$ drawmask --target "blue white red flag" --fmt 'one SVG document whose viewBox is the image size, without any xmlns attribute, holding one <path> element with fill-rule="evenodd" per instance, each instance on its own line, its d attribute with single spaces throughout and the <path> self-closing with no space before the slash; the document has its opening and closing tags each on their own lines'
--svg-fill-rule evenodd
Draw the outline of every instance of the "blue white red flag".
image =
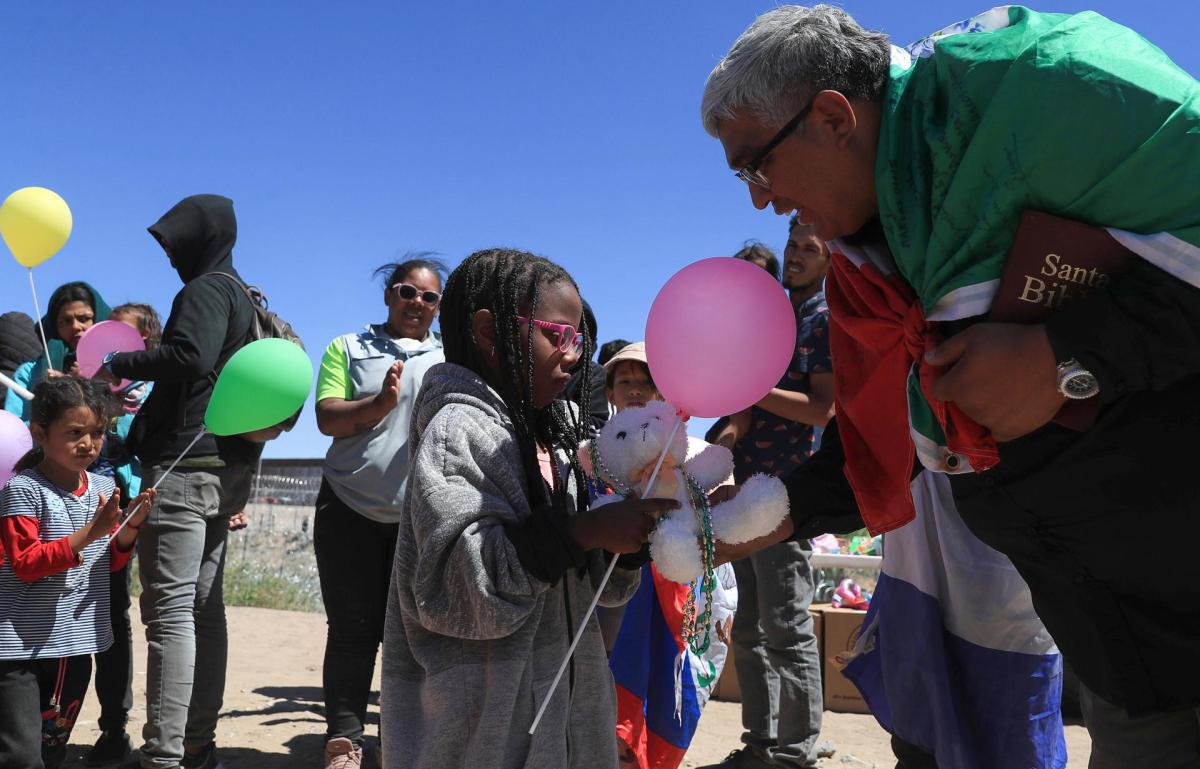
<svg viewBox="0 0 1200 769">
<path fill-rule="evenodd" d="M 888 731 L 933 754 L 942 769 L 1062 769 L 1067 760 L 1060 709 L 1063 666 L 1056 646 L 1036 615 L 1027 586 L 1006 557 L 976 539 L 956 512 L 947 475 L 924 470 L 911 484 L 917 519 L 885 535 L 882 573 L 853 653 L 843 672 L 858 687 L 879 723 Z"/>
</svg>

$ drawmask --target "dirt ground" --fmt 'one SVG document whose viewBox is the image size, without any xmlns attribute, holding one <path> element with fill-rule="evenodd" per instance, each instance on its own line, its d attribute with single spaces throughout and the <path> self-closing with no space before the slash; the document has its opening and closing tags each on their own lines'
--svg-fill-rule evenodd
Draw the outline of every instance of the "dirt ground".
<svg viewBox="0 0 1200 769">
<path fill-rule="evenodd" d="M 324 730 L 321 678 L 325 625 L 322 614 L 235 607 L 229 609 L 230 653 L 225 703 L 218 732 L 218 743 L 226 769 L 320 769 Z M 822 767 L 890 769 L 894 765 L 886 734 L 869 715 L 826 713 L 822 738 L 832 739 L 839 750 L 835 757 L 820 762 Z M 740 709 L 736 703 L 710 702 L 683 766 L 697 767 L 718 761 L 739 745 Z M 140 620 L 135 615 L 135 694 L 130 731 L 136 746 L 145 714 L 145 647 Z M 89 694 L 72 739 L 72 757 L 82 766 L 82 755 L 98 735 L 95 722 L 99 712 L 94 696 Z M 1089 749 L 1088 736 L 1082 726 L 1068 726 L 1066 735 L 1071 769 L 1086 768 Z M 374 700 L 370 706 L 368 735 L 377 736 L 378 706 Z"/>
</svg>

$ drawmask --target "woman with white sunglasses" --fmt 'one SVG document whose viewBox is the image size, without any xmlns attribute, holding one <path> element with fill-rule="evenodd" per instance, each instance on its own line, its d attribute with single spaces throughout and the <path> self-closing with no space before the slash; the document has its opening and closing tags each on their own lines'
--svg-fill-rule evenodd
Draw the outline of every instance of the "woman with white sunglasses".
<svg viewBox="0 0 1200 769">
<path fill-rule="evenodd" d="M 319 430 L 334 439 L 326 455 L 323 480 L 316 504 L 314 544 L 328 626 L 323 677 L 327 730 L 324 765 L 328 769 L 357 769 L 361 763 L 367 702 L 378 648 L 381 642 L 400 511 L 407 478 L 409 424 L 411 408 L 427 369 L 444 360 L 440 336 L 431 330 L 441 299 L 443 264 L 420 255 L 375 271 L 383 280 L 387 320 L 334 339 L 325 352 L 317 382 L 316 414 Z"/>
</svg>

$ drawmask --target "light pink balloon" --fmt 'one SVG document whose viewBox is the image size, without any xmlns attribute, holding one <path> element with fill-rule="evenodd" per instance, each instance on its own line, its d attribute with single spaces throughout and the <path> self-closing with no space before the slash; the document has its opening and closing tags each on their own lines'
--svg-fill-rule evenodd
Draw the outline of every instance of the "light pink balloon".
<svg viewBox="0 0 1200 769">
<path fill-rule="evenodd" d="M 31 449 L 33 444 L 29 430 L 23 421 L 18 417 L 6 411 L 0 411 L 0 486 L 4 485 L 14 475 L 13 468 L 17 461 Z"/>
<path fill-rule="evenodd" d="M 757 402 L 781 381 L 792 359 L 796 342 L 795 313 L 783 286 L 758 265 L 730 257 L 714 257 L 691 264 L 671 277 L 654 300 L 647 322 L 645 350 L 653 378 L 664 399 L 689 416 L 716 417 L 733 414 Z"/>
<path fill-rule="evenodd" d="M 80 373 L 87 378 L 93 378 L 99 370 L 106 355 L 111 352 L 131 352 L 145 349 L 145 344 L 139 331 L 126 323 L 119 321 L 107 320 L 94 325 L 86 331 L 80 339 L 76 352 Z M 130 384 L 130 380 L 124 380 L 112 385 L 112 389 L 117 390 Z"/>
</svg>

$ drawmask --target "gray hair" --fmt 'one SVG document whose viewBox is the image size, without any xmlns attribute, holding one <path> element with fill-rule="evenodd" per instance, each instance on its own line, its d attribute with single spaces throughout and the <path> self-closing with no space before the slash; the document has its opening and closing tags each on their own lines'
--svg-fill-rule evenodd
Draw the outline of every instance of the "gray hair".
<svg viewBox="0 0 1200 769">
<path fill-rule="evenodd" d="M 836 90 L 847 97 L 881 101 L 887 81 L 890 59 L 890 41 L 885 33 L 865 30 L 844 10 L 824 4 L 811 7 L 786 5 L 761 15 L 738 39 L 709 75 L 700 109 L 705 130 L 716 138 L 720 121 L 742 114 L 760 121 L 766 128 L 780 128 L 790 119 L 806 97 L 823 90 Z"/>
</svg>

